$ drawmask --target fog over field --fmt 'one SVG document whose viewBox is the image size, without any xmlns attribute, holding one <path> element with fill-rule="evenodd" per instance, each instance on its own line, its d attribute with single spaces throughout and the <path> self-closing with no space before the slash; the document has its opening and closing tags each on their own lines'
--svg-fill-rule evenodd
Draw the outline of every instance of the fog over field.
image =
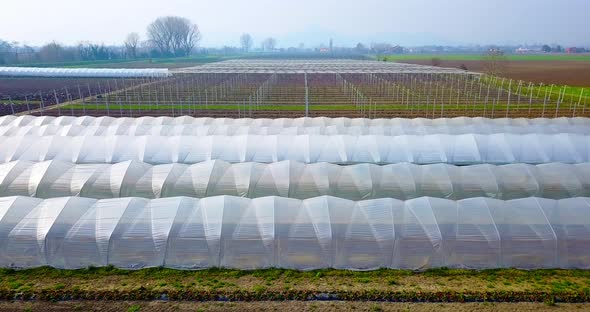
<svg viewBox="0 0 590 312">
<path fill-rule="evenodd" d="M 202 46 L 213 47 L 227 45 L 239 46 L 239 35 L 244 32 L 251 33 L 257 43 L 268 35 L 278 38 L 278 47 L 296 46 L 303 41 L 308 47 L 328 42 L 329 38 L 333 38 L 336 45 L 353 45 L 358 42 L 387 41 L 407 46 L 430 44 L 513 44 L 558 43 L 564 45 L 590 45 L 590 2 L 586 0 L 504 0 L 488 1 L 454 0 L 445 1 L 433 0 L 366 0 L 362 1 L 340 0 L 308 0 L 288 1 L 254 0 L 249 1 L 233 0 L 210 1 L 204 0 L 130 0 L 126 1 L 106 0 L 93 2 L 72 0 L 3 0 L 0 12 L 0 38 L 32 45 L 40 45 L 52 40 L 67 44 L 74 44 L 80 41 L 103 42 L 107 44 L 120 43 L 129 32 L 139 32 L 142 36 L 146 26 L 157 17 L 165 15 L 179 15 L 190 19 L 198 24 L 203 34 Z"/>
</svg>

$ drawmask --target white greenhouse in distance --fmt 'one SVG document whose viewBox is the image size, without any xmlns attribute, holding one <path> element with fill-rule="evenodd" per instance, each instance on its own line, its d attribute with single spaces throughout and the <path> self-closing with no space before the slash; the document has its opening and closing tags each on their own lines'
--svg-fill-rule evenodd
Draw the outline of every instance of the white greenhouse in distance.
<svg viewBox="0 0 590 312">
<path fill-rule="evenodd" d="M 168 77 L 170 74 L 168 69 L 159 69 L 155 68 L 147 69 L 120 69 L 98 68 L 46 68 L 24 67 L 0 67 L 0 76 L 13 77 L 36 77 L 59 78 L 136 78 L 149 78 Z"/>
</svg>

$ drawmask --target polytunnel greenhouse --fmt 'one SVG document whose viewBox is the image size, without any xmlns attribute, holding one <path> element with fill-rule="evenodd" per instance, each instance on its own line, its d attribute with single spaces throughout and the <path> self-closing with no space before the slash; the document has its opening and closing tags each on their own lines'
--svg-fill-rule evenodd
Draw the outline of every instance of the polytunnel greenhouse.
<svg viewBox="0 0 590 312">
<path fill-rule="evenodd" d="M 582 134 L 590 134 L 588 126 L 574 124 L 556 125 L 549 126 L 539 125 L 509 126 L 488 125 L 484 126 L 458 126 L 454 127 L 444 126 L 413 126 L 409 127 L 393 126 L 376 126 L 372 127 L 354 126 L 296 126 L 292 127 L 270 126 L 236 125 L 194 125 L 190 124 L 172 125 L 153 125 L 120 123 L 106 126 L 96 125 L 88 126 L 72 124 L 66 125 L 55 125 L 51 124 L 18 126 L 0 126 L 0 136 L 23 136 L 27 135 L 44 136 L 54 135 L 61 136 L 94 136 L 113 135 L 136 136 L 148 135 L 163 136 L 209 136 L 213 135 L 224 136 L 255 135 L 344 135 L 353 136 L 366 135 L 389 136 L 446 134 L 451 135 L 474 134 L 499 134 L 503 133 L 520 134 L 557 134 L 561 133 Z"/>
<path fill-rule="evenodd" d="M 423 127 L 432 127 L 436 129 L 443 129 L 447 127 L 449 131 L 470 126 L 473 131 L 481 131 L 489 127 L 503 129 L 507 132 L 515 127 L 531 127 L 542 126 L 541 130 L 548 128 L 574 126 L 590 126 L 590 118 L 579 117 L 571 118 L 562 117 L 558 118 L 500 118 L 494 119 L 479 117 L 472 118 L 466 117 L 428 119 L 424 118 L 409 119 L 405 118 L 378 119 L 356 118 L 338 118 L 316 117 L 286 118 L 269 119 L 261 118 L 254 119 L 250 118 L 242 118 L 238 119 L 226 118 L 193 117 L 189 116 L 175 117 L 164 116 L 158 117 L 147 116 L 135 118 L 126 117 L 118 118 L 106 116 L 99 117 L 87 116 L 76 117 L 72 116 L 62 116 L 58 117 L 44 116 L 39 117 L 27 115 L 19 116 L 8 115 L 0 117 L 0 126 L 8 126 L 12 127 L 49 125 L 62 126 L 72 125 L 91 126 L 112 126 L 116 125 L 139 126 L 143 125 L 152 126 L 168 125 L 217 126 L 244 126 L 278 128 L 331 127 L 362 127 L 360 129 L 376 127 L 386 127 L 385 131 L 397 130 L 402 131 L 414 131 Z"/>
<path fill-rule="evenodd" d="M 37 161 L 58 160 L 80 163 L 112 163 L 134 160 L 152 164 L 183 163 L 189 164 L 212 160 L 220 160 L 233 163 L 244 162 L 268 163 L 287 160 L 309 163 L 326 162 L 338 164 L 372 163 L 377 164 L 388 164 L 404 162 L 423 164 L 444 163 L 462 165 L 489 163 L 494 164 L 521 163 L 538 164 L 552 162 L 575 163 L 588 162 L 590 153 L 590 135 L 561 133 L 557 134 L 518 134 L 501 133 L 485 135 L 474 134 L 452 135 L 437 134 L 388 136 L 366 135 L 355 136 L 339 135 L 254 135 L 232 136 L 134 136 L 112 135 L 66 137 L 58 135 L 42 136 L 0 136 L 0 163 L 21 160 Z"/>
<path fill-rule="evenodd" d="M 160 266 L 178 269 L 203 269 L 217 267 L 252 269 L 273 267 L 306 270 L 326 268 L 361 270 L 396 268 L 418 270 L 441 267 L 482 269 L 493 268 L 590 268 L 590 118 L 489 119 L 485 118 L 398 119 L 328 118 L 258 119 L 142 117 L 138 118 L 0 116 L 0 268 L 28 268 L 44 266 L 67 269 L 112 265 L 126 270 Z"/>
<path fill-rule="evenodd" d="M 327 268 L 369 269 L 384 268 L 422 269 L 441 266 L 469 268 L 507 267 L 530 268 L 563 267 L 590 268 L 590 256 L 587 251 L 590 246 L 590 198 L 573 198 L 554 200 L 531 197 L 507 201 L 485 198 L 475 198 L 457 201 L 425 197 L 405 201 L 382 199 L 357 202 L 326 196 L 301 200 L 278 197 L 252 199 L 224 196 L 201 199 L 178 197 L 159 199 L 127 198 L 98 200 L 78 197 L 63 197 L 44 200 L 25 197 L 5 197 L 0 202 L 0 265 L 7 267 L 33 267 L 47 265 L 67 269 L 111 265 L 124 268 L 164 266 L 172 268 L 193 269 L 216 267 L 247 269 L 273 267 L 304 269 Z"/>
<path fill-rule="evenodd" d="M 525 164 L 456 166 L 444 164 L 419 165 L 404 163 L 388 165 L 362 164 L 343 166 L 327 163 L 306 164 L 292 161 L 284 161 L 267 164 L 257 163 L 240 163 L 232 164 L 217 160 L 188 165 L 175 163 L 171 164 L 152 165 L 135 161 L 129 161 L 113 164 L 77 164 L 55 160 L 40 162 L 18 160 L 0 165 L 0 196 L 29 196 L 41 198 L 68 196 L 79 196 L 98 199 L 124 197 L 157 198 L 183 196 L 198 198 L 226 195 L 252 198 L 275 196 L 303 199 L 326 195 L 353 200 L 385 198 L 408 199 L 426 196 L 453 199 L 463 199 L 481 196 L 500 199 L 511 199 L 535 196 L 556 199 L 590 196 L 590 163 L 571 164 L 555 163 L 536 165 Z"/>
<path fill-rule="evenodd" d="M 106 77 L 111 78 L 130 78 L 153 77 L 167 77 L 169 74 L 168 69 L 116 69 L 94 68 L 46 68 L 24 67 L 0 67 L 0 76 L 17 77 L 40 77 L 63 78 L 73 77 L 78 78 L 89 77 L 98 78 L 102 78 Z"/>
</svg>

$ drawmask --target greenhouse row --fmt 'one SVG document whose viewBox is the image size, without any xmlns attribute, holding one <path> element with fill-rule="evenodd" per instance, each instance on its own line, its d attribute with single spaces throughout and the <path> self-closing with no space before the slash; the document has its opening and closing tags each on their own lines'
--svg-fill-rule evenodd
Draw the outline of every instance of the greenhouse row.
<svg viewBox="0 0 590 312">
<path fill-rule="evenodd" d="M 91 77 L 96 78 L 144 78 L 166 77 L 170 75 L 167 69 L 118 69 L 96 68 L 46 68 L 24 67 L 0 67 L 0 76 L 17 77 L 45 77 L 68 78 L 68 77 L 77 78 Z"/>
<path fill-rule="evenodd" d="M 116 135 L 136 136 L 147 135 L 170 136 L 198 136 L 221 135 L 227 136 L 246 135 L 349 135 L 353 136 L 364 135 L 390 136 L 444 134 L 456 135 L 465 134 L 499 134 L 503 133 L 516 134 L 558 134 L 562 133 L 581 134 L 590 134 L 590 127 L 583 125 L 572 125 L 568 124 L 560 125 L 501 126 L 494 125 L 476 126 L 418 126 L 414 127 L 408 126 L 376 126 L 372 127 L 358 126 L 278 127 L 226 125 L 139 125 L 118 124 L 106 126 L 60 125 L 30 125 L 17 127 L 9 126 L 0 126 L 0 136 L 21 136 L 25 135 L 44 136 L 50 135 L 69 136 L 93 136 Z"/>
<path fill-rule="evenodd" d="M 478 198 L 456 201 L 424 197 L 405 201 L 382 199 L 357 202 L 326 196 L 303 200 L 273 197 L 255 199 L 222 196 L 200 199 L 181 197 L 158 199 L 125 198 L 99 200 L 76 197 L 57 198 L 44 200 L 27 197 L 0 197 L 0 266 L 22 268 L 49 266 L 68 269 L 109 265 L 131 269 L 161 266 L 184 269 L 219 267 L 246 269 L 272 267 L 303 269 L 329 268 L 362 269 L 388 268 L 421 269 L 438 267 L 479 268 L 515 267 L 520 268 L 590 268 L 590 198 L 573 198 L 558 200 L 531 198 L 504 201 L 486 198 Z"/>
<path fill-rule="evenodd" d="M 557 199 L 590 196 L 590 163 L 574 164 L 551 163 L 538 165 L 516 164 L 497 166 L 487 164 L 467 166 L 457 166 L 445 164 L 419 165 L 404 163 L 380 166 L 373 164 L 361 164 L 346 166 L 327 163 L 306 164 L 292 161 L 275 162 L 270 164 L 252 163 L 242 163 L 232 164 L 218 160 L 203 162 L 191 165 L 175 164 L 151 165 L 134 161 L 130 161 L 114 164 L 77 164 L 55 160 L 38 163 L 20 160 L 0 165 L 0 196 L 29 196 L 43 198 L 74 196 L 93 198 L 110 198 L 127 197 L 160 198 L 182 196 L 200 198 L 222 195 L 227 195 L 254 198 L 269 196 L 278 196 L 303 199 L 326 195 L 355 200 L 386 198 L 408 199 L 426 196 L 453 199 L 484 197 L 503 199 L 523 198 L 532 196 Z"/>
<path fill-rule="evenodd" d="M 343 74 L 348 73 L 369 74 L 386 73 L 401 74 L 405 73 L 426 74 L 440 74 L 444 73 L 461 75 L 466 76 L 475 76 L 480 74 L 459 69 L 436 66 L 430 66 L 392 62 L 384 62 L 361 60 L 255 60 L 250 59 L 246 60 L 229 60 L 208 63 L 198 66 L 177 69 L 179 72 L 186 73 L 280 73 L 305 73 L 309 74 L 316 73 L 336 73 Z"/>
<path fill-rule="evenodd" d="M 193 117 L 189 116 L 173 117 L 166 116 L 156 117 L 147 116 L 136 118 L 125 117 L 119 118 L 104 116 L 99 117 L 87 116 L 74 117 L 70 116 L 55 117 L 51 116 L 33 116 L 29 115 L 21 116 L 0 116 L 0 126 L 18 127 L 23 126 L 60 125 L 109 126 L 114 125 L 191 125 L 202 126 L 206 125 L 229 126 L 246 126 L 286 128 L 293 127 L 398 127 L 406 128 L 425 127 L 441 127 L 472 126 L 476 129 L 480 127 L 510 127 L 543 126 L 590 125 L 590 118 L 579 117 L 569 118 L 564 117 L 556 118 L 499 118 L 493 119 L 481 117 L 463 117 L 430 119 L 422 118 L 409 119 L 405 118 L 379 119 L 355 118 L 304 117 L 298 118 L 279 118 L 275 119 L 261 118 L 254 119 L 250 118 L 242 118 L 238 119 L 226 118 Z"/>
<path fill-rule="evenodd" d="M 491 164 L 524 163 L 537 164 L 553 162 L 572 163 L 590 162 L 590 136 L 575 134 L 496 134 L 488 135 L 466 134 L 462 135 L 420 135 L 374 136 L 271 135 L 223 136 L 76 136 L 72 137 L 56 136 L 0 136 L 0 163 L 18 160 L 40 161 L 59 160 L 77 163 L 114 163 L 132 160 L 153 164 L 180 163 L 195 163 L 216 159 L 233 163 L 244 162 L 256 162 L 267 163 L 288 160 L 306 163 L 327 162 L 341 164 L 368 163 L 381 164 L 406 162 L 420 164 L 443 163 L 463 165 L 487 163 Z"/>
</svg>

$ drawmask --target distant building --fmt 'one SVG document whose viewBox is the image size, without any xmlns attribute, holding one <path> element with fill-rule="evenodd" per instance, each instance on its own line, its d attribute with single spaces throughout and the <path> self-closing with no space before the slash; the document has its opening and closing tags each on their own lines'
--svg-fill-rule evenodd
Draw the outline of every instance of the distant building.
<svg viewBox="0 0 590 312">
<path fill-rule="evenodd" d="M 537 52 L 527 48 L 520 47 L 514 51 L 519 54 L 526 54 L 534 52 Z"/>
<path fill-rule="evenodd" d="M 584 48 L 573 47 L 569 47 L 565 49 L 565 51 L 567 54 L 584 53 L 588 51 Z"/>
</svg>

